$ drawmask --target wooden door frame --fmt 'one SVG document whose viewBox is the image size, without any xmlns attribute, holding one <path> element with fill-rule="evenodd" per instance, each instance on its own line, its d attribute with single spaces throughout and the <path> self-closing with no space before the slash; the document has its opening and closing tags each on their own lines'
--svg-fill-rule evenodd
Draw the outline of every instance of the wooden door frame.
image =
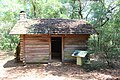
<svg viewBox="0 0 120 80">
<path fill-rule="evenodd" d="M 61 37 L 61 45 L 62 49 L 61 47 L 62 50 L 61 53 L 62 51 L 61 55 L 61 59 L 63 63 L 64 61 L 64 50 L 63 52 L 64 47 L 64 43 L 62 42 L 64 42 L 63 35 L 50 35 L 49 43 L 50 51 L 50 62 L 51 60 L 52 55 L 51 48 L 51 38 L 54 37 Z"/>
</svg>

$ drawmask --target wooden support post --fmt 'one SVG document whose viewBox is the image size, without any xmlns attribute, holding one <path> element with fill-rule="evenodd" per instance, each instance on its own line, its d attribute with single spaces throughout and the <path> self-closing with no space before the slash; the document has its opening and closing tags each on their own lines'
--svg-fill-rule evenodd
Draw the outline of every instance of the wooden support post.
<svg viewBox="0 0 120 80">
<path fill-rule="evenodd" d="M 51 63 L 51 55 L 52 57 L 51 50 L 51 37 L 49 37 L 49 60 Z"/>
<path fill-rule="evenodd" d="M 76 57 L 77 59 L 77 65 L 80 65 L 81 67 L 82 63 L 82 58 L 80 57 Z"/>
<path fill-rule="evenodd" d="M 64 36 L 62 36 L 62 62 L 64 62 Z"/>
</svg>

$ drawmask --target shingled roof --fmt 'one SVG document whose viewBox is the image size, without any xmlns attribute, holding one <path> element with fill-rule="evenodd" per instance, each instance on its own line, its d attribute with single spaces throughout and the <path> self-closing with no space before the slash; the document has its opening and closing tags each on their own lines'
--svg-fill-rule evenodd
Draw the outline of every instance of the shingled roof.
<svg viewBox="0 0 120 80">
<path fill-rule="evenodd" d="M 89 24 L 85 21 L 81 20 L 65 19 L 28 19 L 24 20 L 18 20 L 17 22 L 10 32 L 10 34 L 91 34 L 96 33 L 95 29 L 92 27 L 93 26 Z"/>
</svg>

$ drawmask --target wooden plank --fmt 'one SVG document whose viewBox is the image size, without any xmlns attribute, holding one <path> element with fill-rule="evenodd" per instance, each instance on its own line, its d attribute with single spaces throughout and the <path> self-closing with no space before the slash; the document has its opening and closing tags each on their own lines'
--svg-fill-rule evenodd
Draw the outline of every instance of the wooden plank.
<svg viewBox="0 0 120 80">
<path fill-rule="evenodd" d="M 24 55 L 26 56 L 30 56 L 28 57 L 32 56 L 37 57 L 45 56 L 49 56 L 49 53 L 30 53 L 28 54 Z"/>
<path fill-rule="evenodd" d="M 64 45 L 64 48 L 72 48 L 83 47 L 87 47 L 87 45 Z"/>
<path fill-rule="evenodd" d="M 30 48 L 28 47 L 35 48 L 49 48 L 49 45 L 41 45 L 37 44 L 39 45 L 25 45 L 26 49 L 27 47 Z"/>
<path fill-rule="evenodd" d="M 40 55 L 36 54 L 33 54 L 29 55 L 25 55 L 26 58 L 40 58 L 45 57 L 49 57 L 49 54 L 45 55 L 38 54 Z"/>
<path fill-rule="evenodd" d="M 50 37 L 61 37 L 65 35 L 62 34 L 54 34 L 50 35 Z"/>
<path fill-rule="evenodd" d="M 27 34 L 26 33 L 25 38 L 36 37 L 44 37 L 42 38 L 46 37 L 50 37 L 49 36 L 48 34 Z"/>
<path fill-rule="evenodd" d="M 64 62 L 64 35 L 62 38 L 62 62 Z"/>
<path fill-rule="evenodd" d="M 43 57 L 38 58 L 40 57 L 26 57 L 26 61 L 29 62 L 39 62 L 46 61 L 47 60 L 48 62 L 49 58 L 48 56 L 41 56 Z"/>
<path fill-rule="evenodd" d="M 29 58 L 33 59 L 34 58 L 42 58 L 40 59 L 44 58 L 42 59 L 46 58 L 49 58 L 49 55 L 37 55 L 39 56 L 35 55 L 30 55 L 32 56 L 27 55 L 25 56 L 27 60 L 27 58 Z"/>
<path fill-rule="evenodd" d="M 26 58 L 27 59 L 31 60 L 29 59 L 34 60 L 34 59 L 38 60 L 36 59 L 40 60 L 49 59 L 49 56 L 45 55 L 46 56 L 37 57 L 35 57 L 33 56 L 34 57 L 30 56 L 28 57 L 27 55 Z"/>
<path fill-rule="evenodd" d="M 37 36 L 39 37 L 29 36 L 31 37 L 24 37 L 27 39 L 46 39 L 50 37 L 41 37 Z"/>
<path fill-rule="evenodd" d="M 69 51 L 80 50 L 84 50 L 88 48 L 86 47 L 79 47 L 75 48 L 64 48 L 64 51 Z"/>
<path fill-rule="evenodd" d="M 31 40 L 26 39 L 25 42 L 49 42 L 49 39 L 48 41 L 49 37 L 48 39 L 32 39 L 34 40 L 30 39 Z"/>
<path fill-rule="evenodd" d="M 64 39 L 66 43 L 67 42 L 74 42 L 72 41 L 77 42 L 86 42 L 86 40 L 82 39 L 84 40 L 75 38 L 74 39 L 68 38 L 69 39 Z"/>
<path fill-rule="evenodd" d="M 78 39 L 74 38 L 76 39 L 72 39 L 68 38 L 69 39 L 65 39 L 65 42 L 69 42 L 73 41 L 78 42 L 86 42 L 86 40 Z"/>
<path fill-rule="evenodd" d="M 68 52 L 73 53 L 73 51 L 77 50 L 74 48 L 66 48 L 65 47 L 64 52 Z"/>
<path fill-rule="evenodd" d="M 47 42 L 34 42 L 30 41 L 32 42 L 26 42 L 25 46 L 26 45 L 49 45 L 49 43 Z"/>
<path fill-rule="evenodd" d="M 83 40 L 82 37 L 74 37 L 76 38 L 72 37 L 65 37 L 64 39 L 66 40 L 64 41 L 69 40 Z"/>
<path fill-rule="evenodd" d="M 34 62 L 32 63 L 39 62 L 48 62 L 50 60 L 48 58 L 44 59 L 43 58 L 41 59 L 42 58 L 36 59 L 37 58 L 30 59 L 32 58 L 26 58 L 26 62 Z"/>
<path fill-rule="evenodd" d="M 73 42 L 75 41 L 71 42 L 73 41 L 69 42 L 66 42 L 65 45 L 86 45 L 88 43 L 77 42 Z"/>
<path fill-rule="evenodd" d="M 75 39 L 68 38 L 64 40 L 66 41 L 64 42 L 83 42 L 83 43 L 88 41 L 84 39 L 73 38 Z"/>
<path fill-rule="evenodd" d="M 47 40 L 42 40 L 44 41 L 40 40 L 25 40 L 26 45 L 27 44 L 36 43 L 40 44 L 47 43 L 48 45 L 49 41 Z"/>
<path fill-rule="evenodd" d="M 30 47 L 26 47 L 25 50 L 39 50 L 42 49 L 40 50 L 46 49 L 50 49 L 48 47 L 42 48 L 36 47 L 34 48 Z"/>
<path fill-rule="evenodd" d="M 47 49 L 43 50 L 39 49 L 41 50 L 25 50 L 25 53 L 49 53 L 49 49 L 45 50 Z"/>
<path fill-rule="evenodd" d="M 73 38 L 78 37 L 84 37 L 88 38 L 89 36 L 89 34 L 67 34 L 66 33 L 65 38 L 68 37 L 73 37 L 71 38 L 75 37 Z"/>
<path fill-rule="evenodd" d="M 49 38 L 49 60 L 51 61 L 52 54 L 51 51 L 51 38 Z"/>
<path fill-rule="evenodd" d="M 49 38 L 27 38 L 25 39 L 27 43 L 27 41 L 32 41 L 37 40 L 39 42 L 49 42 Z"/>
</svg>

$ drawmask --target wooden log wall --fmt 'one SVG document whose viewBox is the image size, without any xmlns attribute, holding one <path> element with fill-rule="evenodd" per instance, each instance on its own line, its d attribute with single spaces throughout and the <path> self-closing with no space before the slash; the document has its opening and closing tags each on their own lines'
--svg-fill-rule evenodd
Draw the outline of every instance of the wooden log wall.
<svg viewBox="0 0 120 80">
<path fill-rule="evenodd" d="M 64 38 L 64 58 L 65 62 L 67 60 L 75 60 L 76 58 L 71 56 L 74 51 L 77 50 L 85 50 L 87 47 L 87 42 L 89 35 L 66 35 Z"/>
<path fill-rule="evenodd" d="M 20 48 L 21 46 L 20 53 L 20 59 L 21 61 L 25 61 L 27 63 L 42 62 L 49 62 L 47 61 L 51 60 L 51 44 L 50 40 L 51 42 L 50 37 L 52 36 L 48 35 L 38 35 L 33 34 L 29 35 L 20 35 Z M 63 44 L 62 49 L 63 49 L 62 52 L 62 61 L 71 60 L 76 60 L 76 58 L 71 56 L 74 51 L 77 50 L 85 50 L 87 47 L 87 42 L 89 35 L 79 35 L 71 34 L 73 35 L 68 34 L 70 35 L 66 34 L 68 35 L 60 35 L 63 37 L 62 40 L 62 46 Z"/>
<path fill-rule="evenodd" d="M 50 39 L 48 35 L 25 35 L 25 59 L 26 63 L 42 62 L 48 62 L 49 60 L 50 55 L 49 52 L 49 39 Z"/>
<path fill-rule="evenodd" d="M 20 61 L 25 61 L 24 50 L 24 35 L 20 35 Z"/>
</svg>

